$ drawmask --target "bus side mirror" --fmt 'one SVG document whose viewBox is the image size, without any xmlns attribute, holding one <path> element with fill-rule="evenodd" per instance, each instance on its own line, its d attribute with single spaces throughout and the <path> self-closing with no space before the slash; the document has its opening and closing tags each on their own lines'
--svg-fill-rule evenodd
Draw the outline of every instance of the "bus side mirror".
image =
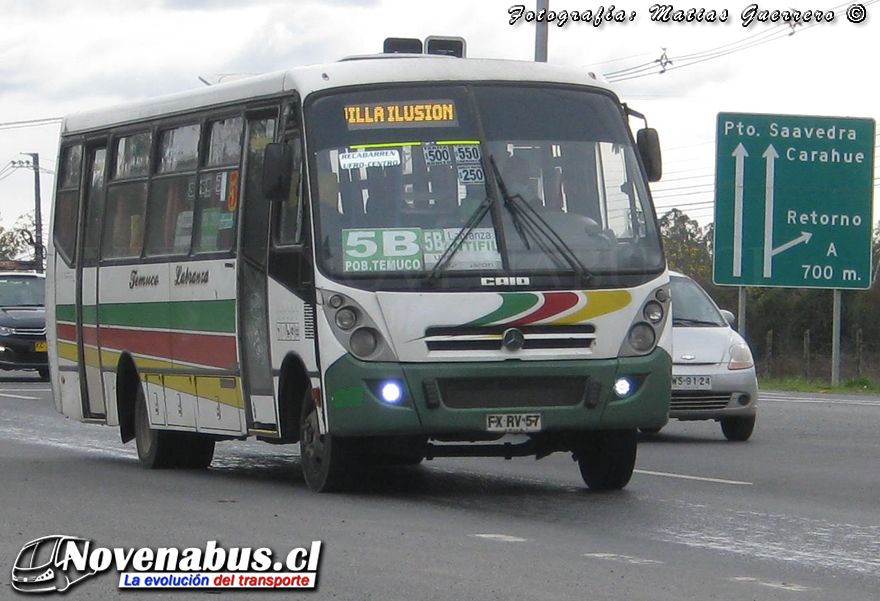
<svg viewBox="0 0 880 601">
<path fill-rule="evenodd" d="M 285 200 L 289 197 L 293 170 L 293 148 L 287 143 L 269 143 L 264 150 L 262 177 L 262 184 L 263 196 L 268 200 Z"/>
<path fill-rule="evenodd" d="M 652 128 L 645 128 L 637 131 L 637 146 L 644 166 L 648 181 L 653 182 L 660 181 L 662 174 L 662 162 L 658 131 Z"/>
</svg>

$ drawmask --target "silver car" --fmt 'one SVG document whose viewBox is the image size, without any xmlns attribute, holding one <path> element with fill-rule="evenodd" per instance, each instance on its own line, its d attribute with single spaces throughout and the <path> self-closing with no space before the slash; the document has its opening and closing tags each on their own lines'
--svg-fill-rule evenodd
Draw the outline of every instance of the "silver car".
<svg viewBox="0 0 880 601">
<path fill-rule="evenodd" d="M 673 361 L 670 418 L 682 420 L 714 420 L 720 422 L 723 435 L 730 441 L 746 441 L 752 434 L 755 426 L 758 387 L 753 355 L 746 341 L 731 325 L 734 321 L 734 314 L 720 309 L 702 287 L 689 277 L 676 273 L 671 273 L 673 332 Z"/>
</svg>

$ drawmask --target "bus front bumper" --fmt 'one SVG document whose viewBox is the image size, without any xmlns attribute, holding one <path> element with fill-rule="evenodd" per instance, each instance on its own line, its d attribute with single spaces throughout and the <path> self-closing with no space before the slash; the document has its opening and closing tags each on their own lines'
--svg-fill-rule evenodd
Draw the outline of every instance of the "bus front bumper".
<svg viewBox="0 0 880 601">
<path fill-rule="evenodd" d="M 349 355 L 341 358 L 326 371 L 324 398 L 327 404 L 330 434 L 343 436 L 408 435 L 439 436 L 479 436 L 522 420 L 524 425 L 540 432 L 566 432 L 663 427 L 668 421 L 671 381 L 671 359 L 663 349 L 657 349 L 647 356 L 604 360 L 519 361 L 454 363 L 377 363 L 360 361 Z M 632 391 L 624 397 L 615 391 L 615 384 L 622 377 L 632 384 Z M 403 392 L 399 399 L 394 398 L 395 385 Z"/>
</svg>

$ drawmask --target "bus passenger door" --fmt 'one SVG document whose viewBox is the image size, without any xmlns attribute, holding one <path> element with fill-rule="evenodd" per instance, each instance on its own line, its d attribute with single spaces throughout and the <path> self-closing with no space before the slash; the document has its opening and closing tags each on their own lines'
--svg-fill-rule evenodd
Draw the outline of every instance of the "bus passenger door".
<svg viewBox="0 0 880 601">
<path fill-rule="evenodd" d="M 105 167 L 107 152 L 105 145 L 87 149 L 88 179 L 85 190 L 83 240 L 80 259 L 77 263 L 76 296 L 77 357 L 84 418 L 104 418 L 106 413 L 102 376 L 97 303 L 101 226 L 103 218 L 105 198 Z"/>
<path fill-rule="evenodd" d="M 246 130 L 246 157 L 244 191 L 241 203 L 242 217 L 242 228 L 238 270 L 238 318 L 242 387 L 248 431 L 253 434 L 270 436 L 278 433 L 278 417 L 276 407 L 267 312 L 268 302 L 267 271 L 270 204 L 262 195 L 261 180 L 264 148 L 274 140 L 277 123 L 276 112 L 264 115 L 258 114 L 249 117 Z"/>
</svg>

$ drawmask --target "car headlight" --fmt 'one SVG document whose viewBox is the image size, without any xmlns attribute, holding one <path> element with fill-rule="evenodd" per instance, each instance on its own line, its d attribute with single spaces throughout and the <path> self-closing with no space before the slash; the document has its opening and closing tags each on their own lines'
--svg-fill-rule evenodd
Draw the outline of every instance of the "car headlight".
<svg viewBox="0 0 880 601">
<path fill-rule="evenodd" d="M 754 366 L 754 362 L 752 354 L 748 345 L 740 343 L 733 345 L 730 349 L 730 360 L 728 365 L 728 369 L 733 370 L 747 369 Z"/>
<path fill-rule="evenodd" d="M 8 336 L 13 334 L 14 333 L 12 329 L 8 327 L 2 326 L 0 326 L 0 336 Z"/>
</svg>

